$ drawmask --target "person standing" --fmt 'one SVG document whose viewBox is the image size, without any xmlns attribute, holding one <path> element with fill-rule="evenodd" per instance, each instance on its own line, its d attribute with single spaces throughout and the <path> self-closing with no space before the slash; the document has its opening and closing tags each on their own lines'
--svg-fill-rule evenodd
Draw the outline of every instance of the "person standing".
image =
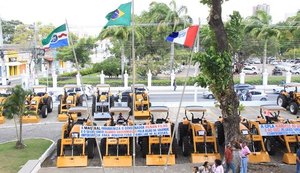
<svg viewBox="0 0 300 173">
<path fill-rule="evenodd" d="M 177 87 L 176 83 L 176 79 L 174 79 L 173 83 L 174 91 L 176 91 L 176 87 Z"/>
<path fill-rule="evenodd" d="M 208 162 L 209 161 L 205 161 L 203 165 L 199 167 L 199 172 L 202 173 L 210 173 L 211 172 L 211 168 Z"/>
<path fill-rule="evenodd" d="M 296 158 L 296 173 L 300 173 L 300 148 L 297 149 Z"/>
<path fill-rule="evenodd" d="M 225 173 L 228 173 L 231 168 L 232 172 L 233 173 L 235 173 L 235 166 L 233 162 L 233 151 L 232 147 L 230 143 L 228 143 L 226 147 L 224 155 L 225 155 L 225 162 L 226 166 Z"/>
<path fill-rule="evenodd" d="M 216 158 L 215 163 L 212 168 L 212 172 L 215 173 L 224 173 L 224 169 L 222 165 L 222 161 L 218 159 L 217 160 Z"/>
<path fill-rule="evenodd" d="M 248 157 L 249 154 L 251 153 L 247 145 L 246 141 L 245 141 L 243 142 L 242 143 L 242 147 L 240 155 L 241 157 L 241 166 L 240 173 L 247 173 Z"/>
</svg>

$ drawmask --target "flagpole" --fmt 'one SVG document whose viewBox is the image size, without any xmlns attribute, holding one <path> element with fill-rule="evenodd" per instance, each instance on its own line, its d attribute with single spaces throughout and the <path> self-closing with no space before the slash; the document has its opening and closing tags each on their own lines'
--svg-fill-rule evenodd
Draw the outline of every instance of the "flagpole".
<svg viewBox="0 0 300 173">
<path fill-rule="evenodd" d="M 135 84 L 136 80 L 135 76 L 136 72 L 135 65 L 135 49 L 134 44 L 135 46 L 134 39 L 135 41 L 134 32 L 135 28 L 134 11 L 134 0 L 132 0 L 132 13 L 131 17 L 132 29 L 132 70 L 133 68 L 132 77 L 132 82 L 133 96 L 135 96 Z M 135 160 L 136 152 L 135 147 L 136 149 L 135 142 L 135 114 L 135 100 L 134 98 L 132 99 L 133 103 L 133 107 L 132 105 L 133 111 L 132 109 L 133 119 L 133 152 L 133 173 L 135 172 Z"/>
<path fill-rule="evenodd" d="M 82 82 L 82 78 L 81 78 L 79 69 L 79 65 L 76 54 L 74 47 L 73 41 L 70 35 L 69 27 L 66 19 L 66 26 L 68 34 L 68 39 L 69 37 L 70 42 L 69 42 L 72 48 L 73 53 L 74 55 L 76 66 L 77 71 L 77 75 L 79 75 L 80 81 L 80 87 L 84 88 L 83 87 Z M 92 129 L 95 137 L 97 150 L 98 150 L 100 160 L 102 165 L 104 164 L 103 163 L 102 156 L 100 150 L 99 142 L 94 129 L 94 124 L 92 118 L 91 119 Z M 87 115 L 88 113 L 87 118 L 91 117 L 90 116 L 89 112 L 90 113 L 88 105 L 87 97 L 88 97 L 85 93 L 85 89 L 83 89 L 83 93 L 85 97 L 86 106 L 87 110 Z M 102 166 L 103 172 L 105 173 L 105 169 L 104 166 Z"/>
<path fill-rule="evenodd" d="M 176 133 L 177 133 L 178 126 L 177 128 L 175 128 L 178 124 L 178 120 L 180 111 L 182 105 L 183 97 L 185 92 L 188 76 L 189 78 L 189 73 L 194 53 L 193 49 L 194 49 L 196 41 L 195 43 L 195 40 L 193 46 L 191 50 L 191 55 L 188 61 L 188 69 L 185 77 L 184 86 L 182 91 L 178 108 L 175 121 L 175 124 L 173 132 L 171 139 L 171 141 L 168 152 L 167 159 L 166 158 L 164 173 L 167 170 L 169 159 L 171 151 L 172 150 L 172 155 L 174 151 L 172 149 L 173 141 Z M 199 24 L 197 33 L 196 35 L 196 38 L 198 38 L 200 25 Z"/>
</svg>

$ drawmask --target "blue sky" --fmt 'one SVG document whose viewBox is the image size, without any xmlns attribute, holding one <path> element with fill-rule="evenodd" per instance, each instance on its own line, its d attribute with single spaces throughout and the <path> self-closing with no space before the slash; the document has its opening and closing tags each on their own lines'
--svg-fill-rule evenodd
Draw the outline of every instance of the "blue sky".
<svg viewBox="0 0 300 173">
<path fill-rule="evenodd" d="M 67 18 L 71 30 L 75 30 L 90 35 L 97 35 L 106 23 L 105 15 L 109 12 L 117 8 L 120 4 L 130 2 L 127 0 L 86 0 L 85 1 L 79 0 L 69 1 L 71 0 L 53 0 L 49 1 L 27 0 L 0 0 L 1 4 L 0 9 L 0 17 L 6 20 L 17 19 L 29 24 L 39 21 L 46 24 L 50 23 L 57 25 L 63 24 Z M 270 12 L 273 18 L 273 23 L 284 20 L 288 16 L 294 15 L 300 8 L 300 0 L 229 0 L 223 4 L 223 18 L 226 22 L 230 13 L 235 10 L 240 12 L 243 17 L 252 15 L 253 10 L 253 6 L 265 3 L 270 5 Z M 200 0 L 176 0 L 178 6 L 185 5 L 188 7 L 188 14 L 193 18 L 195 23 L 197 23 L 200 16 L 201 24 L 207 24 L 206 19 L 209 13 L 209 11 L 207 7 L 199 3 Z M 135 6 L 135 13 L 140 14 L 143 10 L 147 10 L 151 1 L 163 2 L 167 4 L 172 0 L 134 0 Z"/>
</svg>

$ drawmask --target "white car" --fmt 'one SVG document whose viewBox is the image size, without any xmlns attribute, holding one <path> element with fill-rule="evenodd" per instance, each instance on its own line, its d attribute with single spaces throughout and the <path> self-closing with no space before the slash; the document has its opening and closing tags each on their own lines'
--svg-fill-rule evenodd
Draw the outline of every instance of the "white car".
<svg viewBox="0 0 300 173">
<path fill-rule="evenodd" d="M 91 97 L 94 93 L 94 89 L 92 85 L 84 85 L 83 87 L 69 88 L 67 91 L 68 95 L 70 93 L 78 93 L 79 91 L 80 95 L 81 95 L 85 94 L 87 97 L 88 100 L 90 96 Z M 55 99 L 59 101 L 62 96 L 61 92 L 56 98 L 58 99 Z M 55 93 L 54 94 L 55 96 Z"/>
<path fill-rule="evenodd" d="M 207 99 L 214 99 L 215 98 L 213 94 L 209 89 L 208 91 L 204 91 L 203 93 L 203 97 Z"/>
<path fill-rule="evenodd" d="M 255 75 L 259 73 L 260 72 L 256 69 L 251 68 L 253 67 L 244 67 L 242 70 L 243 73 L 248 74 Z"/>
<path fill-rule="evenodd" d="M 300 73 L 300 68 L 298 65 L 297 67 L 294 67 L 289 71 L 293 74 L 299 75 Z"/>
<path fill-rule="evenodd" d="M 268 95 L 262 90 L 249 90 L 249 91 L 251 95 L 251 100 L 254 101 L 267 101 L 268 99 Z"/>
</svg>

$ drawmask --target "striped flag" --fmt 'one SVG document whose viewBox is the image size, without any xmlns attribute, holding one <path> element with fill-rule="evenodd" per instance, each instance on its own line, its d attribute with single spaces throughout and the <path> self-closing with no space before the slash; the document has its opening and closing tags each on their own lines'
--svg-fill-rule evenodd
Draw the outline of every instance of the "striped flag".
<svg viewBox="0 0 300 173">
<path fill-rule="evenodd" d="M 177 43 L 185 46 L 191 48 L 193 47 L 196 36 L 197 35 L 199 26 L 198 25 L 194 25 L 187 28 L 178 32 L 172 32 L 166 39 L 166 41 Z"/>
<path fill-rule="evenodd" d="M 66 24 L 64 24 L 60 26 L 52 31 L 46 38 L 42 40 L 42 44 L 45 49 L 57 48 L 60 47 L 67 46 L 69 45 L 68 38 L 68 33 L 66 28 Z"/>
</svg>

